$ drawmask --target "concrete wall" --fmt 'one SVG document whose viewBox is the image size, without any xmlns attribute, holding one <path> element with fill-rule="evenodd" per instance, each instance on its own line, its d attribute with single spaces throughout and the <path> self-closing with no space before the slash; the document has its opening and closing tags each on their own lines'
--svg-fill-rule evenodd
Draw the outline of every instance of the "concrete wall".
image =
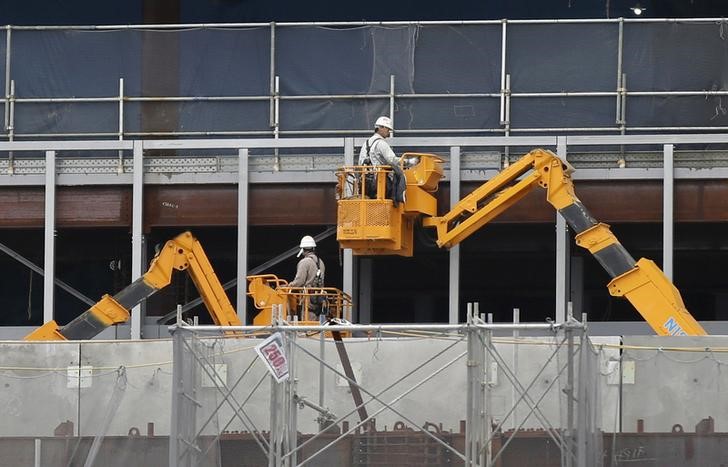
<svg viewBox="0 0 728 467">
<path fill-rule="evenodd" d="M 0 436 L 53 436 L 55 428 L 67 421 L 73 422 L 73 435 L 93 436 L 99 433 L 123 437 L 135 428 L 145 435 L 148 423 L 153 423 L 155 435 L 169 435 L 172 387 L 172 343 L 169 339 L 139 341 L 97 341 L 50 343 L 0 342 L 0 410 L 5 416 L 0 428 Z M 465 420 L 466 369 L 465 356 L 446 367 L 447 362 L 466 350 L 465 343 L 442 339 L 401 337 L 376 339 L 348 339 L 346 346 L 358 379 L 366 390 L 388 403 L 396 399 L 395 407 L 401 414 L 385 410 L 375 416 L 379 428 L 392 428 L 396 422 L 420 426 L 427 422 L 442 423 L 444 429 L 458 431 L 460 420 Z M 222 364 L 227 387 L 232 389 L 234 400 L 225 403 L 222 392 L 207 377 L 194 395 L 203 406 L 197 410 L 197 425 L 200 429 L 205 421 L 212 419 L 203 433 L 248 430 L 242 417 L 235 417 L 233 407 L 244 406 L 245 414 L 260 431 L 269 427 L 271 381 L 254 352 L 255 339 L 216 339 L 204 341 L 206 359 L 201 364 Z M 554 344 L 542 338 L 525 338 L 519 346 L 508 342 L 497 343 L 496 348 L 524 386 L 528 386 L 552 353 Z M 298 395 L 318 404 L 321 396 L 319 385 L 319 363 L 310 354 L 319 356 L 320 343 L 317 337 L 298 337 L 301 348 L 294 356 Z M 619 385 L 609 384 L 609 360 L 618 354 L 614 349 L 600 352 L 601 373 L 596 380 L 601 386 L 601 425 L 607 430 L 614 426 Z M 328 369 L 324 372 L 323 405 L 339 417 L 353 411 L 354 405 L 348 384 Z M 498 368 L 492 391 L 493 418 L 501 421 L 519 395 L 508 381 L 503 368 Z M 544 414 L 554 426 L 561 426 L 563 410 L 562 383 L 553 385 L 540 404 Z M 562 353 L 549 363 L 528 393 L 536 401 L 556 376 L 557 366 L 566 362 Z M 298 430 L 305 433 L 316 432 L 318 413 L 307 407 L 298 411 Z M 334 344 L 328 339 L 324 346 L 324 360 L 332 367 L 342 370 Z M 445 369 L 422 386 L 402 396 L 412 387 L 441 368 Z M 516 424 L 526 416 L 529 408 L 521 404 L 516 412 Z M 370 415 L 383 405 L 375 401 L 366 407 Z M 537 428 L 542 425 L 531 416 L 524 427 Z M 346 418 L 353 424 L 359 419 L 355 411 Z M 599 337 L 599 341 L 618 343 L 619 339 Z M 414 372 L 417 366 L 432 358 L 431 362 Z M 515 426 L 511 416 L 504 428 Z M 453 347 L 440 355 L 435 355 L 454 343 Z M 81 378 L 77 379 L 80 362 Z M 371 398 L 364 392 L 364 401 Z"/>
<path fill-rule="evenodd" d="M 682 337 L 633 336 L 624 338 L 625 349 L 624 353 L 625 369 L 633 365 L 633 375 L 625 379 L 622 386 L 623 402 L 622 425 L 624 431 L 637 431 L 637 420 L 644 419 L 644 432 L 667 432 L 680 429 L 678 423 L 685 432 L 694 432 L 696 424 L 706 417 L 713 417 L 716 432 L 728 432 L 728 395 L 725 390 L 728 386 L 728 353 L 728 336 Z M 673 351 L 682 348 L 690 351 Z M 708 348 L 713 350 L 700 351 Z"/>
</svg>

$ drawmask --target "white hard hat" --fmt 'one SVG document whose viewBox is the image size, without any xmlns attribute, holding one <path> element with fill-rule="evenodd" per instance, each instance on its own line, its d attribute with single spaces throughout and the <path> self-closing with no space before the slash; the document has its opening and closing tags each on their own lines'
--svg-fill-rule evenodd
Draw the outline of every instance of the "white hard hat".
<svg viewBox="0 0 728 467">
<path fill-rule="evenodd" d="M 299 253 L 298 253 L 297 257 L 300 257 L 303 253 L 305 248 L 306 249 L 315 248 L 316 246 L 315 240 L 310 236 L 306 235 L 306 236 L 302 237 L 299 245 L 300 249 Z"/>
<path fill-rule="evenodd" d="M 380 116 L 376 121 L 375 123 L 375 127 L 385 127 L 393 131 L 393 127 L 392 120 L 388 117 L 384 116 Z"/>
</svg>

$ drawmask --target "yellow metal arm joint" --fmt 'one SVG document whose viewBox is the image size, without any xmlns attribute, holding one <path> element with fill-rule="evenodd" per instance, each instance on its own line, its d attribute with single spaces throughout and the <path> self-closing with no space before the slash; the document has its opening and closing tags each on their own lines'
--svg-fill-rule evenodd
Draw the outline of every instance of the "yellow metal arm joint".
<svg viewBox="0 0 728 467">
<path fill-rule="evenodd" d="M 611 231 L 609 225 L 604 223 L 599 223 L 575 236 L 575 240 L 578 246 L 588 249 L 590 253 L 594 254 L 606 247 L 620 242 Z"/>
<path fill-rule="evenodd" d="M 92 314 L 96 320 L 102 323 L 107 327 L 116 324 L 127 322 L 130 316 L 129 312 L 109 295 L 105 294 L 96 304 L 89 309 L 90 314 Z"/>
</svg>

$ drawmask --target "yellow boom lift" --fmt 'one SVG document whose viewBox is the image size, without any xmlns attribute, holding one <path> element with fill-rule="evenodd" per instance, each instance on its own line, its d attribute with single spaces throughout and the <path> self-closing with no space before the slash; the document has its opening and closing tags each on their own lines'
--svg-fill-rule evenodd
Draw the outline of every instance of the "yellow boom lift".
<svg viewBox="0 0 728 467">
<path fill-rule="evenodd" d="M 595 221 L 576 195 L 571 177 L 573 168 L 549 150 L 535 149 L 463 198 L 446 214 L 437 217 L 437 201 L 433 194 L 443 173 L 442 160 L 433 154 L 407 153 L 400 158 L 401 163 L 412 161 L 404 170 L 406 178 L 406 202 L 395 207 L 391 200 L 385 198 L 387 178 L 391 168 L 384 166 L 350 166 L 339 169 L 337 189 L 338 203 L 337 238 L 343 248 L 352 248 L 354 255 L 391 255 L 412 256 L 413 230 L 417 219 L 421 217 L 423 226 L 436 228 L 438 246 L 448 248 L 458 244 L 523 198 L 536 186 L 545 189 L 547 201 L 557 209 L 574 232 L 577 245 L 589 250 L 610 276 L 608 290 L 612 296 L 626 297 L 658 335 L 706 335 L 705 331 L 687 310 L 677 289 L 653 261 L 643 258 L 635 261 L 610 230 L 609 225 Z M 367 193 L 368 180 L 376 180 L 376 192 Z"/>
<path fill-rule="evenodd" d="M 221 326 L 238 326 L 242 325 L 199 241 L 189 232 L 184 232 L 166 243 L 153 259 L 147 272 L 131 284 L 113 296 L 106 294 L 94 305 L 68 324 L 61 327 L 52 319 L 25 337 L 24 340 L 64 340 L 91 339 L 109 326 L 126 322 L 130 316 L 129 310 L 171 283 L 173 270 L 188 271 L 201 297 L 215 324 Z M 305 320 L 310 306 L 310 296 L 318 295 L 328 316 L 341 319 L 351 309 L 350 297 L 337 289 L 327 288 L 318 289 L 290 288 L 284 280 L 269 276 L 248 276 L 250 292 L 256 307 L 261 311 L 254 319 L 254 325 L 271 325 L 273 316 L 272 311 L 273 305 L 281 305 L 282 317 L 301 316 L 301 324 L 320 324 Z"/>
</svg>

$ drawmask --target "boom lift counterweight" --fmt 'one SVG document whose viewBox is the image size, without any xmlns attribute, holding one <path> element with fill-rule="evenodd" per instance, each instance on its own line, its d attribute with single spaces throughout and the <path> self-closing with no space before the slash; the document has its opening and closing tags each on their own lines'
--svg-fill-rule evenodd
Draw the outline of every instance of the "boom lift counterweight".
<svg viewBox="0 0 728 467">
<path fill-rule="evenodd" d="M 384 190 L 378 190 L 373 200 L 362 191 L 363 179 L 371 169 L 367 167 L 345 167 L 338 172 L 338 223 L 337 238 L 343 248 L 351 248 L 355 254 L 387 254 L 412 255 L 411 243 L 414 218 L 423 215 L 422 226 L 436 228 L 438 246 L 449 248 L 459 243 L 522 199 L 536 186 L 546 189 L 546 200 L 557 209 L 574 232 L 577 245 L 587 249 L 599 262 L 611 278 L 608 287 L 610 295 L 627 298 L 658 335 L 706 335 L 705 331 L 686 309 L 680 293 L 654 262 L 645 258 L 635 261 L 613 234 L 607 224 L 596 222 L 575 194 L 571 174 L 574 168 L 550 151 L 536 148 L 466 196 L 442 216 L 436 216 L 432 193 L 443 173 L 441 160 L 432 154 L 403 154 L 402 159 L 417 159 L 417 163 L 404 171 L 407 178 L 406 201 L 403 206 L 396 207 L 382 195 Z M 386 169 L 380 169 L 377 174 L 382 185 Z M 391 239 L 401 239 L 402 245 L 408 241 L 407 248 L 403 248 Z"/>
</svg>

